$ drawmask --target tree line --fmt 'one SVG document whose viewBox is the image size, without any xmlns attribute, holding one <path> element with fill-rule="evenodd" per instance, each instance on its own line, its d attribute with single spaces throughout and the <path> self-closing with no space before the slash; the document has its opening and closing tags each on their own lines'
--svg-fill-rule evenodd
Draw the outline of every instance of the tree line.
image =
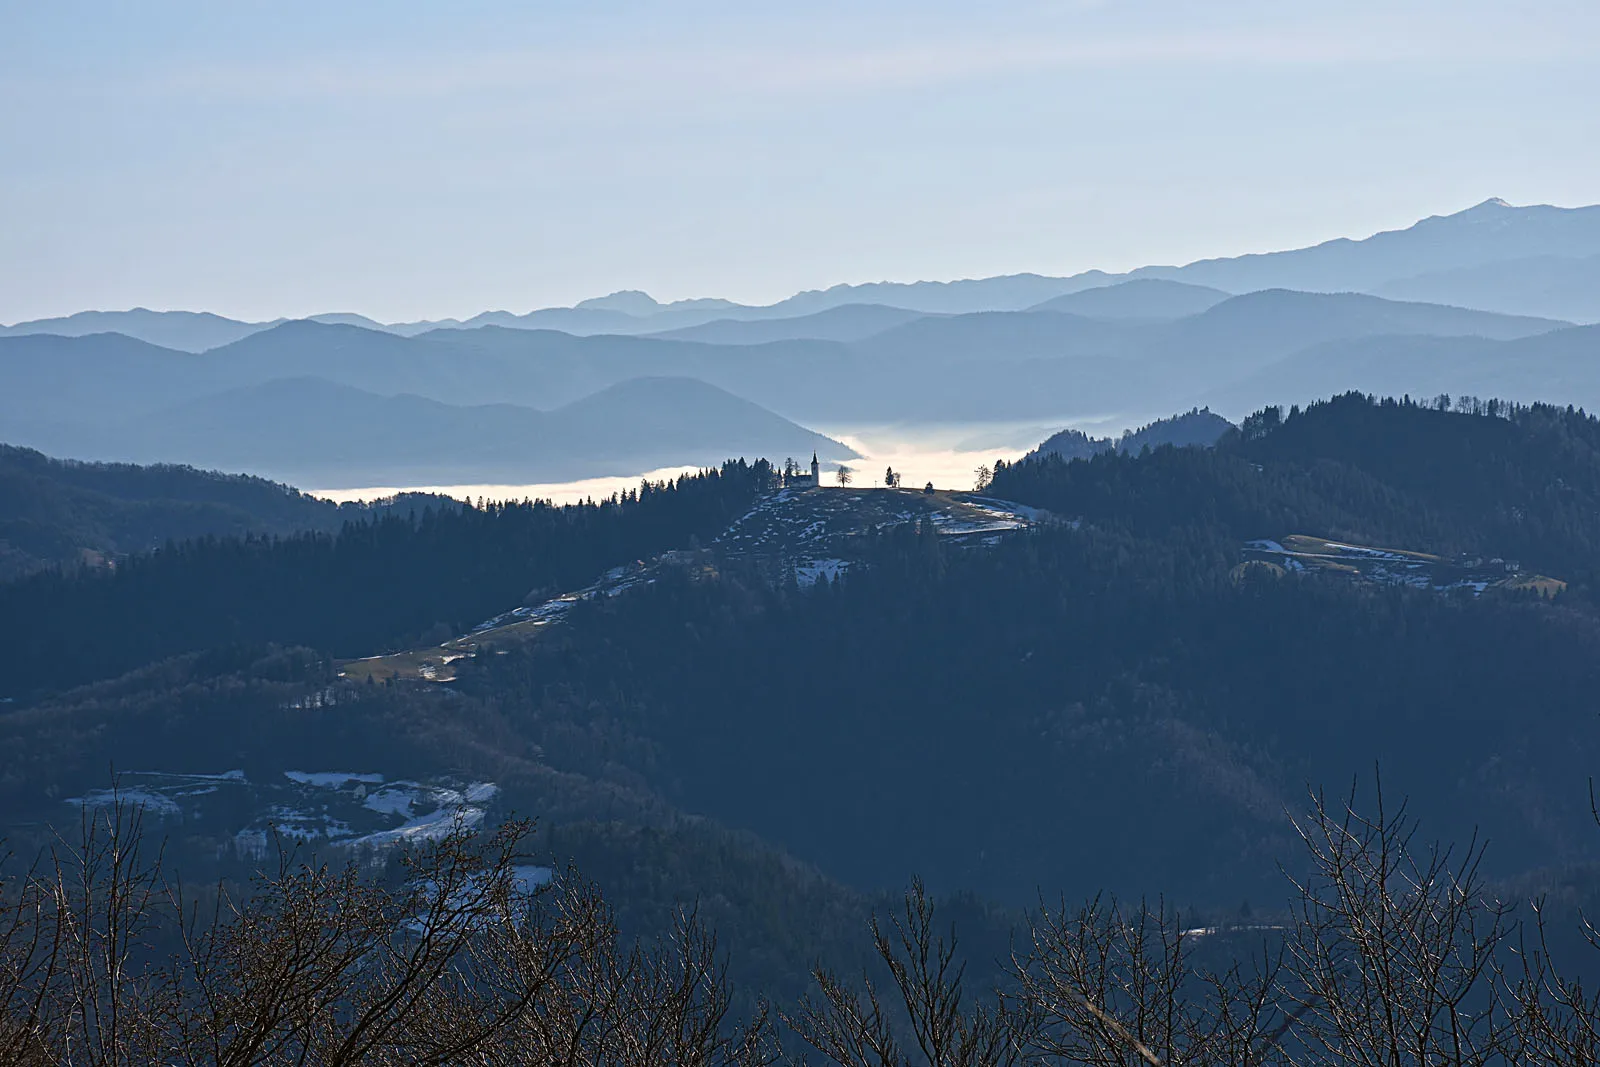
<svg viewBox="0 0 1600 1067">
<path fill-rule="evenodd" d="M 1419 840 L 1417 820 L 1379 795 L 1366 805 L 1316 796 L 1293 824 L 1309 862 L 1283 921 L 1264 931 L 1191 928 L 1168 906 L 1095 898 L 1082 905 L 1039 903 L 1016 932 L 996 985 L 969 978 L 957 937 L 920 881 L 862 930 L 877 964 L 859 978 L 817 963 L 809 993 L 739 1017 L 717 935 L 687 908 L 659 940 L 625 938 L 601 890 L 571 870 L 545 885 L 532 884 L 520 863 L 531 824 L 516 820 L 487 835 L 459 827 L 441 841 L 374 864 L 356 857 L 340 864 L 286 851 L 248 887 L 197 892 L 169 877 L 143 841 L 140 809 L 127 803 L 85 814 L 81 833 L 0 882 L 0 1061 L 20 1067 L 107 1067 L 151 1063 L 195 1065 L 541 1065 L 755 1067 L 817 1062 L 843 1067 L 1000 1067 L 1098 1065 L 1479 1067 L 1592 1063 L 1600 1053 L 1600 998 L 1551 960 L 1542 909 L 1496 898 L 1480 874 L 1481 846 L 1457 850 Z M 1232 938 L 1231 952 L 1207 951 L 1217 938 Z"/>
<path fill-rule="evenodd" d="M 131 553 L 156 549 L 166 542 L 210 535 L 284 534 L 307 530 L 335 531 L 346 520 L 365 517 L 397 507 L 404 509 L 444 504 L 444 498 L 415 494 L 369 503 L 334 504 L 262 478 L 197 470 L 186 466 L 80 462 L 54 459 L 30 449 L 0 445 L 0 581 L 52 566 L 106 566 Z"/>
<path fill-rule="evenodd" d="M 424 640 L 439 642 L 542 591 L 549 595 L 586 583 L 613 566 L 713 536 L 744 511 L 773 480 L 769 464 L 740 461 L 668 482 L 645 484 L 607 500 L 558 507 L 542 501 L 442 505 L 404 514 L 385 513 L 346 522 L 337 533 L 311 531 L 279 536 L 204 537 L 133 555 L 106 572 L 59 568 L 0 585 L 0 674 L 11 697 L 102 679 L 183 652 L 243 643 L 306 645 L 343 658 L 376 653 Z"/>
<path fill-rule="evenodd" d="M 995 466 L 990 493 L 1148 535 L 1179 527 L 1210 525 L 1239 540 L 1304 532 L 1366 543 L 1516 558 L 1555 576 L 1587 578 L 1600 554 L 1600 421 L 1580 409 L 1461 398 L 1459 403 L 1373 397 L 1354 392 L 1285 412 L 1266 407 L 1210 448 L 1159 448 L 1136 454 L 1104 453 L 1081 461 L 1046 455 Z"/>
</svg>

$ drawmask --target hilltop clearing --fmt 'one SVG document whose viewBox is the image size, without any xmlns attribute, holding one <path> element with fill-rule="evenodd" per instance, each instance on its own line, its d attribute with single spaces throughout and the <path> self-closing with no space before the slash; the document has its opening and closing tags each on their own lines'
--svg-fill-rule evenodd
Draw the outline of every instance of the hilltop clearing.
<svg viewBox="0 0 1600 1067">
<path fill-rule="evenodd" d="M 1544 596 L 1553 596 L 1567 588 L 1567 582 L 1537 574 L 1523 574 L 1519 561 L 1470 555 L 1443 556 L 1437 554 L 1353 544 L 1302 535 L 1291 535 L 1278 540 L 1260 539 L 1248 542 L 1244 548 L 1245 563 L 1234 570 L 1235 576 L 1249 573 L 1250 563 L 1267 563 L 1285 572 L 1320 572 L 1376 583 L 1442 591 L 1464 590 L 1476 596 L 1491 588 L 1535 591 Z"/>
<path fill-rule="evenodd" d="M 864 546 L 875 536 L 902 527 L 923 528 L 954 543 L 982 546 L 996 545 L 1001 536 L 1057 520 L 1041 510 L 976 494 L 875 488 L 854 490 L 842 488 L 778 489 L 766 495 L 700 551 L 673 550 L 611 569 L 584 587 L 551 595 L 535 590 L 523 604 L 478 624 L 468 633 L 445 642 L 341 663 L 342 675 L 357 681 L 418 680 L 433 682 L 454 682 L 466 661 L 486 650 L 535 639 L 585 601 L 614 597 L 655 582 L 667 569 L 696 576 L 714 575 L 719 567 L 741 563 L 756 567 L 774 584 L 790 582 L 801 588 L 836 579 L 862 562 Z"/>
</svg>

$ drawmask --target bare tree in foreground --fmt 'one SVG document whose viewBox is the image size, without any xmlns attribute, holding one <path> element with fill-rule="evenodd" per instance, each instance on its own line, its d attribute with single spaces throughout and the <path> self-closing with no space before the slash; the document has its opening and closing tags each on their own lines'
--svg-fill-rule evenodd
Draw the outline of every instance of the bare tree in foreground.
<svg viewBox="0 0 1600 1067">
<path fill-rule="evenodd" d="M 818 995 L 803 1000 L 794 1014 L 784 1019 L 805 1043 L 841 1067 L 907 1067 L 919 1063 L 934 1067 L 1007 1067 L 1022 1061 L 1021 1037 L 1026 1029 L 1002 1000 L 995 1008 L 963 1009 L 963 966 L 957 963 L 954 933 L 947 939 L 935 932 L 933 903 L 920 882 L 914 882 L 900 913 L 892 917 L 887 929 L 875 917 L 870 924 L 875 951 L 892 978 L 895 1001 L 888 1005 L 870 978 L 863 978 L 859 991 L 822 967 L 814 972 Z"/>
<path fill-rule="evenodd" d="M 139 811 L 120 803 L 86 815 L 82 845 L 57 847 L 47 859 L 0 889 L 0 1063 L 8 1065 L 319 1065 L 617 1065 L 621 1067 L 756 1065 L 770 1062 L 764 1017 L 738 1031 L 728 1025 L 729 987 L 715 941 L 691 912 L 681 916 L 671 935 L 651 946 L 627 945 L 599 893 L 574 875 L 548 891 L 528 887 L 518 879 L 518 857 L 531 826 L 517 821 L 481 838 L 464 827 L 410 857 L 396 886 L 352 864 L 341 868 L 298 863 L 288 856 L 241 901 L 221 892 L 203 913 L 139 854 Z M 177 949 L 163 956 L 155 944 L 163 940 Z"/>
<path fill-rule="evenodd" d="M 1096 900 L 1076 911 L 1042 909 L 1031 921 L 1028 950 L 1014 954 L 1012 964 L 1022 999 L 1033 1011 L 1037 1024 L 1027 1044 L 1038 1059 L 1048 1062 L 1097 1065 L 1158 1064 L 1254 1065 L 1274 1062 L 1283 1020 L 1276 993 L 1280 959 L 1268 955 L 1253 973 L 1237 965 L 1220 974 L 1197 969 L 1190 963 L 1187 943 L 1195 938 L 1182 932 L 1176 914 L 1165 908 L 1124 910 L 1116 903 Z"/>
<path fill-rule="evenodd" d="M 22 1065 L 68 1063 L 107 1065 L 135 1062 L 136 1051 L 149 1044 L 151 1023 L 146 1010 L 156 983 L 136 957 L 154 923 L 158 865 L 143 855 L 140 811 L 118 806 L 108 825 L 84 811 L 79 847 L 54 849 L 19 877 L 0 882 L 0 1063 Z"/>
<path fill-rule="evenodd" d="M 1296 825 L 1313 861 L 1311 878 L 1302 883 L 1288 944 L 1292 962 L 1286 995 L 1298 1014 L 1295 1031 L 1306 1052 L 1296 1062 L 1370 1064 L 1445 1064 L 1464 1067 L 1491 1063 L 1510 1051 L 1515 1003 L 1495 976 L 1495 961 L 1507 936 L 1509 907 L 1489 898 L 1480 870 L 1484 850 L 1475 840 L 1458 854 L 1436 844 L 1415 847 L 1416 824 L 1404 810 L 1387 811 L 1380 791 L 1374 816 L 1359 814 L 1351 803 L 1334 812 L 1317 796 L 1309 816 Z"/>
<path fill-rule="evenodd" d="M 869 981 L 857 993 L 826 972 L 816 975 L 820 1000 L 806 1003 L 791 1024 L 813 1048 L 843 1067 L 1041 1064 L 1109 1067 L 1454 1067 L 1600 1064 L 1600 997 L 1555 973 L 1543 948 L 1542 916 L 1529 945 L 1522 943 L 1505 904 L 1490 897 L 1480 871 L 1483 849 L 1475 842 L 1462 852 L 1415 842 L 1416 824 L 1403 809 L 1388 810 L 1379 795 L 1375 815 L 1364 815 L 1352 800 L 1332 809 L 1319 794 L 1297 827 L 1308 852 L 1310 875 L 1294 884 L 1296 904 L 1275 948 L 1265 943 L 1255 965 L 1231 964 L 1219 973 L 1193 963 L 1194 942 L 1211 931 L 1185 931 L 1172 912 L 1097 900 L 1077 910 L 1044 908 L 1030 917 L 1023 947 L 1013 951 L 1004 995 L 991 1009 L 962 1009 L 961 969 L 953 963 L 954 944 L 933 937 L 932 907 L 921 885 L 914 885 L 892 939 L 873 926 L 878 953 L 890 970 L 897 996 L 887 1004 Z"/>
<path fill-rule="evenodd" d="M 26 1067 L 369 1065 L 764 1067 L 780 1060 L 765 1014 L 740 1028 L 730 1017 L 730 983 L 714 937 L 689 910 L 656 942 L 626 940 L 598 889 L 569 871 L 553 887 L 530 887 L 518 875 L 527 822 L 480 835 L 465 829 L 408 856 L 397 878 L 284 858 L 241 899 L 219 890 L 204 909 L 162 877 L 159 859 L 142 853 L 138 809 L 122 804 L 84 813 L 81 842 L 56 846 L 33 867 L 0 886 L 0 1065 Z M 1217 973 L 1195 963 L 1196 938 L 1170 910 L 1096 900 L 1080 908 L 1039 908 L 1007 962 L 1000 992 L 969 998 L 953 931 L 941 932 L 928 891 L 915 882 L 898 912 L 869 928 L 887 983 L 849 982 L 819 967 L 814 992 L 781 1018 L 810 1053 L 840 1067 L 1112 1067 L 1463 1067 L 1600 1063 L 1600 998 L 1550 966 L 1542 908 L 1524 929 L 1485 891 L 1477 843 L 1460 852 L 1415 844 L 1416 822 L 1378 800 L 1373 816 L 1317 797 L 1298 826 L 1311 863 L 1277 947 Z"/>
</svg>

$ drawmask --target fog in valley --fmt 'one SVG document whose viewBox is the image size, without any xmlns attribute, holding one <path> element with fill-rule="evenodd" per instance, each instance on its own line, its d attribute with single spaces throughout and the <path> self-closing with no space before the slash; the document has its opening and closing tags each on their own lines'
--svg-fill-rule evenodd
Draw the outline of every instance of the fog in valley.
<svg viewBox="0 0 1600 1067">
<path fill-rule="evenodd" d="M 1000 460 L 1010 463 L 1021 458 L 1055 432 L 1068 427 L 1098 437 L 1114 437 L 1155 420 L 1154 416 L 1065 418 L 1053 422 L 973 423 L 916 426 L 820 427 L 818 431 L 853 448 L 861 457 L 847 462 L 854 487 L 881 486 L 887 470 L 893 469 L 905 487 L 920 488 L 930 483 L 939 489 L 970 489 L 976 483 L 976 470 Z M 682 465 L 593 478 L 514 485 L 494 484 L 417 485 L 310 488 L 306 492 L 336 502 L 374 501 L 404 493 L 437 494 L 463 500 L 548 500 L 558 505 L 605 498 L 638 487 L 641 481 L 658 481 L 696 472 L 701 467 Z M 823 467 L 825 484 L 837 484 L 837 462 Z M 780 464 L 789 457 L 808 465 L 810 454 L 788 457 L 767 457 Z"/>
</svg>

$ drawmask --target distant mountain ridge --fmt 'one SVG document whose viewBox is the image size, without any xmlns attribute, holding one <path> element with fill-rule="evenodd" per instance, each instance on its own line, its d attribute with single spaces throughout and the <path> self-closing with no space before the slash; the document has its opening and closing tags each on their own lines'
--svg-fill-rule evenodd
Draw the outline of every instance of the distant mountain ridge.
<svg viewBox="0 0 1600 1067">
<path fill-rule="evenodd" d="M 882 420 L 959 422 L 1031 419 L 1063 421 L 1095 414 L 1183 409 L 1203 400 L 1225 414 L 1241 414 L 1240 407 L 1297 392 L 1288 382 L 1261 398 L 1242 388 L 1274 366 L 1295 367 L 1294 357 L 1318 345 L 1348 342 L 1338 359 L 1358 364 L 1361 346 L 1390 335 L 1508 341 L 1564 329 L 1561 322 L 1386 300 L 1364 295 L 1263 291 L 1220 301 L 1199 314 L 1173 320 L 1092 318 L 1060 311 L 989 312 L 912 318 L 854 341 L 790 338 L 743 344 L 642 336 L 588 335 L 495 327 L 435 330 L 408 337 L 347 325 L 292 321 L 199 355 L 164 349 L 115 334 L 70 338 L 42 335 L 0 338 L 0 369 L 11 388 L 0 392 L 0 436 L 54 453 L 109 458 L 182 458 L 107 452 L 110 429 L 191 401 L 280 379 L 315 378 L 384 398 L 409 394 L 459 408 L 507 404 L 546 412 L 636 378 L 693 378 L 797 423 L 844 425 Z M 1507 391 L 1511 398 L 1588 402 L 1600 385 L 1581 356 L 1571 355 L 1571 397 Z M 1358 380 L 1339 382 L 1342 388 L 1370 388 Z M 1328 366 L 1307 365 L 1305 374 L 1321 374 Z M 1466 351 L 1477 341 L 1450 342 Z"/>
<path fill-rule="evenodd" d="M 143 308 L 135 308 L 125 311 L 85 311 L 59 318 L 20 322 L 11 326 L 0 326 L 0 336 L 48 335 L 74 337 L 105 333 L 117 333 L 149 343 L 180 350 L 196 352 L 228 344 L 267 327 L 272 324 L 242 322 L 207 312 L 173 311 L 153 311 Z"/>
<path fill-rule="evenodd" d="M 1447 303 L 1493 311 L 1515 309 L 1520 312 L 1587 323 L 1600 322 L 1600 255 L 1577 257 L 1546 255 L 1440 270 L 1386 283 L 1375 290 L 1378 295 L 1394 299 Z"/>
<path fill-rule="evenodd" d="M 1201 313 L 1233 295 L 1220 289 L 1157 278 L 1139 278 L 1112 285 L 1100 286 L 1058 296 L 1028 309 L 1034 311 L 1058 311 L 1099 318 L 1122 319 L 1175 319 Z"/>
<path fill-rule="evenodd" d="M 1582 272 L 1600 265 L 1600 209 L 1517 208 L 1495 201 L 1361 240 L 1115 276 L 1093 271 L 1063 280 L 1028 274 L 958 282 L 840 286 L 757 308 L 714 299 L 661 303 L 636 290 L 524 315 L 490 311 L 463 322 L 381 325 L 349 312 L 275 323 L 241 324 L 214 315 L 166 312 L 91 313 L 0 330 L 0 439 L 65 456 L 234 467 L 319 486 L 551 481 L 715 462 L 736 454 L 851 456 L 843 446 L 804 428 L 892 423 L 1103 423 L 1206 404 L 1221 416 L 1239 417 L 1263 403 L 1353 390 L 1399 394 L 1435 391 L 1600 407 L 1600 364 L 1593 334 L 1565 320 L 1315 288 L 1346 283 L 1495 297 L 1508 309 L 1552 295 L 1568 306 L 1587 307 Z M 1305 288 L 1259 284 L 1281 276 Z"/>
<path fill-rule="evenodd" d="M 510 404 L 454 405 L 412 394 L 384 396 L 321 378 L 307 376 L 275 379 L 189 398 L 139 414 L 74 426 L 43 427 L 30 436 L 53 451 L 91 457 L 247 470 L 283 481 L 320 488 L 481 483 L 515 484 L 628 474 L 669 466 L 713 466 L 730 457 L 764 458 L 816 453 L 828 462 L 856 458 L 853 450 L 715 387 L 690 379 L 663 377 L 629 379 L 547 412 Z"/>
<path fill-rule="evenodd" d="M 719 320 L 795 319 L 847 305 L 876 305 L 926 314 L 963 314 L 984 311 L 1019 311 L 1086 290 L 1105 290 L 1130 281 L 1173 281 L 1238 294 L 1272 288 L 1322 292 L 1359 292 L 1508 313 L 1590 322 L 1599 320 L 1600 207 L 1515 206 L 1493 197 L 1463 211 L 1425 218 L 1404 229 L 1379 232 L 1362 239 L 1339 238 L 1304 248 L 1196 261 L 1185 265 L 1150 265 L 1118 275 L 1094 269 L 1062 278 L 1030 273 L 974 279 L 846 284 L 801 292 L 770 305 L 744 305 L 715 297 L 661 303 L 639 290 L 625 290 L 561 307 L 526 312 L 486 311 L 468 318 L 383 324 L 349 312 L 309 316 L 316 321 L 345 323 L 411 336 L 437 329 L 474 329 L 484 326 L 558 330 L 578 335 L 659 333 L 701 326 Z M 0 327 L 0 336 L 31 333 L 78 334 L 116 331 L 177 350 L 201 352 L 286 321 L 242 322 L 207 313 L 135 309 L 123 312 L 97 311 Z"/>
<path fill-rule="evenodd" d="M 1565 209 L 1548 205 L 1513 206 L 1498 198 L 1493 198 L 1454 214 L 1428 217 L 1404 229 L 1381 232 L 1360 240 L 1339 238 L 1306 248 L 1199 261 L 1180 267 L 1145 267 L 1131 273 L 1131 277 L 1163 277 L 1213 286 L 1235 292 L 1271 287 L 1323 292 L 1369 291 L 1400 279 L 1433 272 L 1537 256 L 1586 256 L 1600 253 L 1600 205 Z"/>
<path fill-rule="evenodd" d="M 1202 394 L 1205 401 L 1233 409 L 1242 399 L 1262 396 L 1264 390 L 1281 389 L 1277 395 L 1282 403 L 1305 403 L 1325 395 L 1352 390 L 1382 395 L 1432 397 L 1442 394 L 1521 400 L 1536 399 L 1593 410 L 1600 408 L 1600 324 L 1568 328 L 1516 339 L 1397 336 L 1327 341 L 1267 365 L 1231 383 Z"/>
<path fill-rule="evenodd" d="M 875 304 L 847 304 L 806 315 L 789 318 L 763 319 L 718 319 L 711 322 L 644 335 L 653 338 L 698 341 L 722 344 L 759 344 L 771 341 L 811 339 L 849 342 L 863 339 L 923 317 L 921 312 Z"/>
</svg>

